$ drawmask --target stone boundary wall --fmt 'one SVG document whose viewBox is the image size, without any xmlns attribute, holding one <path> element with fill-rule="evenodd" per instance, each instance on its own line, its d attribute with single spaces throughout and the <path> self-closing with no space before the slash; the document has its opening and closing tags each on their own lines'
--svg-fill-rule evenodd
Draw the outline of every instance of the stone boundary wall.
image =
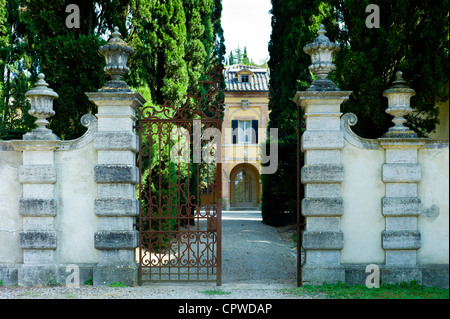
<svg viewBox="0 0 450 319">
<path fill-rule="evenodd" d="M 123 41 L 117 27 L 107 44 L 99 48 L 99 53 L 105 56 L 107 63 L 104 70 L 112 79 L 96 92 L 86 93 L 90 101 L 97 106 L 98 112 L 95 116 L 90 114 L 82 116 L 81 122 L 89 130 L 81 137 L 71 141 L 62 141 L 48 127 L 48 118 L 54 115 L 53 100 L 60 97 L 49 86 L 43 73 L 38 75 L 39 80 L 25 95 L 31 102 L 30 115 L 36 117 L 37 128 L 25 134 L 21 140 L 0 141 L 0 171 L 1 175 L 0 196 L 0 279 L 4 285 L 18 284 L 22 286 L 46 285 L 52 282 L 65 283 L 69 274 L 78 269 L 80 283 L 92 277 L 94 285 L 108 285 L 113 282 L 120 282 L 133 287 L 138 284 L 138 268 L 134 251 L 138 244 L 138 233 L 135 228 L 138 205 L 135 186 L 138 182 L 139 175 L 136 165 L 136 154 L 139 149 L 138 137 L 135 132 L 136 112 L 147 101 L 138 93 L 133 92 L 121 78 L 130 70 L 126 65 L 128 56 L 135 51 Z"/>
<path fill-rule="evenodd" d="M 387 113 L 392 116 L 394 125 L 379 139 L 365 139 L 356 135 L 350 128 L 358 122 L 355 114 L 341 114 L 340 108 L 353 92 L 341 91 L 327 76 L 335 67 L 332 62 L 334 54 L 340 50 L 340 46 L 328 39 L 324 25 L 320 25 L 317 38 L 302 49 L 311 57 L 312 63 L 308 68 L 317 76 L 306 91 L 298 92 L 293 100 L 304 112 L 306 128 L 301 138 L 301 149 L 304 154 L 304 165 L 301 169 L 301 182 L 305 189 L 301 210 L 306 226 L 302 233 L 302 247 L 305 251 L 305 260 L 301 270 L 301 280 L 303 284 L 319 285 L 324 282 L 331 283 L 342 282 L 365 284 L 370 273 L 385 283 L 397 283 L 415 280 L 426 285 L 448 287 L 449 279 L 449 185 L 449 152 L 448 141 L 436 141 L 419 137 L 415 132 L 404 125 L 408 121 L 403 117 L 413 112 L 409 102 L 416 92 L 404 81 L 402 71 L 397 71 L 391 86 L 381 94 L 388 99 Z"/>
<path fill-rule="evenodd" d="M 301 214 L 305 217 L 306 225 L 302 233 L 302 243 L 306 258 L 301 271 L 303 284 L 316 284 L 342 282 L 364 285 L 367 277 L 366 267 L 373 264 L 379 267 L 381 282 L 397 283 L 414 280 L 428 286 L 448 287 L 449 277 L 449 144 L 448 140 L 437 140 L 413 138 L 392 138 L 366 139 L 358 137 L 350 128 L 358 122 L 356 116 L 350 113 L 342 115 L 338 110 L 342 102 L 339 98 L 348 96 L 348 92 L 306 92 L 297 92 L 296 103 L 305 110 L 306 129 L 301 140 L 301 148 L 305 155 L 304 165 L 301 169 L 301 180 L 305 188 L 305 196 L 301 204 Z"/>
<path fill-rule="evenodd" d="M 345 169 L 345 176 L 343 184 L 344 212 L 342 221 L 345 243 L 342 253 L 342 265 L 345 270 L 347 282 L 363 284 L 367 275 L 365 269 L 370 263 L 379 266 L 381 270 L 381 280 L 385 282 L 397 282 L 415 280 L 429 286 L 448 287 L 449 233 L 449 187 L 448 183 L 449 169 L 449 140 L 439 140 L 423 139 L 413 140 L 407 139 L 390 141 L 383 138 L 371 140 L 360 138 L 350 129 L 356 122 L 356 115 L 349 113 L 341 117 L 341 128 L 344 133 L 345 145 L 342 151 L 342 158 Z M 395 149 L 387 148 L 394 143 Z"/>
<path fill-rule="evenodd" d="M 305 196 L 301 204 L 301 213 L 305 216 L 306 226 L 301 235 L 305 258 L 301 273 L 303 285 L 342 282 L 365 284 L 367 267 L 380 270 L 381 281 L 395 283 L 414 280 L 425 285 L 449 288 L 449 142 L 421 138 L 402 124 L 407 121 L 402 117 L 411 112 L 408 101 L 415 91 L 406 86 L 399 71 L 393 86 L 383 93 L 389 100 L 386 112 L 394 116 L 394 126 L 382 137 L 373 140 L 360 138 L 349 128 L 358 122 L 355 114 L 341 114 L 341 104 L 347 100 L 352 92 L 340 91 L 326 76 L 333 69 L 332 56 L 339 46 L 329 41 L 322 24 L 318 38 L 304 50 L 314 57 L 310 69 L 318 76 L 309 89 L 296 94 L 295 103 L 305 111 L 306 130 L 301 139 L 301 148 L 305 155 L 300 182 L 305 186 Z M 32 102 L 30 113 L 37 118 L 38 127 L 24 135 L 22 140 L 0 141 L 0 279 L 4 285 L 35 286 L 58 282 L 64 284 L 74 265 L 78 266 L 81 283 L 91 277 L 95 285 L 108 285 L 114 281 L 133 286 L 138 285 L 138 268 L 135 256 L 139 233 L 134 229 L 139 207 L 135 192 L 139 177 L 135 154 L 140 150 L 135 130 L 136 112 L 146 101 L 140 94 L 131 91 L 121 77 L 128 72 L 127 57 L 134 51 L 124 43 L 116 27 L 108 44 L 99 49 L 109 62 L 104 70 L 113 78 L 96 92 L 86 93 L 90 101 L 97 105 L 98 114 L 83 116 L 81 120 L 87 131 L 81 138 L 63 142 L 46 127 L 46 118 L 53 115 L 53 99 L 59 96 L 49 87 L 41 73 L 37 85 L 25 94 Z"/>
<path fill-rule="evenodd" d="M 97 218 L 93 213 L 95 195 L 97 191 L 93 176 L 93 168 L 97 161 L 97 153 L 94 148 L 94 135 L 97 130 L 97 118 L 92 115 L 84 115 L 81 121 L 84 126 L 88 128 L 85 134 L 76 140 L 66 141 L 0 141 L 0 279 L 5 286 L 17 284 L 28 286 L 53 282 L 65 283 L 67 275 L 66 270 L 67 265 L 76 264 L 80 269 L 80 278 L 83 282 L 92 276 L 93 267 L 98 263 L 98 253 L 94 247 L 94 233 L 97 229 Z"/>
</svg>

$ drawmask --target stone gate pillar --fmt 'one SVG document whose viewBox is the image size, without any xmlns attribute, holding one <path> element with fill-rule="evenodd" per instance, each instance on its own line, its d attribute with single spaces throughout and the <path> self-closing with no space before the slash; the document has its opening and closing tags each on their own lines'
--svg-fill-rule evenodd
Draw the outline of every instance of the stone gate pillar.
<svg viewBox="0 0 450 319">
<path fill-rule="evenodd" d="M 46 127 L 48 123 L 47 118 L 54 115 L 53 106 L 53 99 L 58 98 L 58 94 L 48 87 L 43 74 L 39 74 L 39 79 L 35 86 L 25 94 L 31 103 L 30 115 L 37 118 L 36 123 L 39 127 L 23 135 L 23 140 L 14 141 L 14 147 L 16 151 L 21 151 L 23 155 L 23 164 L 19 169 L 19 181 L 22 185 L 22 198 L 19 203 L 19 211 L 23 219 L 23 229 L 20 233 L 19 242 L 20 246 L 23 250 L 23 262 L 18 272 L 18 285 L 25 286 L 46 285 L 50 282 L 56 282 L 58 270 L 54 257 L 54 253 L 57 247 L 57 234 L 54 223 L 54 218 L 57 214 L 57 200 L 55 192 L 55 186 L 57 179 L 54 151 L 60 143 L 59 138 Z"/>
<path fill-rule="evenodd" d="M 410 103 L 410 98 L 415 94 L 414 90 L 408 87 L 402 77 L 402 73 L 397 71 L 396 78 L 391 87 L 382 94 L 388 98 L 389 107 L 386 112 L 394 116 L 394 125 L 383 137 L 378 139 L 380 144 L 386 151 L 385 163 L 382 168 L 382 179 L 385 184 L 386 193 L 382 201 L 382 213 L 385 218 L 385 230 L 382 234 L 382 246 L 385 251 L 385 266 L 382 272 L 382 281 L 386 283 L 397 283 L 415 280 L 420 284 L 422 280 L 422 271 L 417 265 L 417 251 L 421 246 L 421 235 L 418 229 L 417 220 L 421 211 L 421 201 L 418 195 L 418 185 L 422 177 L 421 166 L 418 162 L 418 149 L 424 145 L 426 139 L 417 138 L 417 134 L 404 125 L 406 121 L 403 117 L 411 112 Z"/>
<path fill-rule="evenodd" d="M 138 182 L 139 174 L 136 164 L 136 154 L 139 150 L 138 137 L 135 133 L 136 110 L 146 102 L 141 95 L 130 90 L 125 82 L 120 79 L 129 70 L 126 64 L 128 56 L 134 52 L 120 37 L 117 26 L 108 43 L 100 48 L 99 52 L 105 56 L 107 64 L 105 70 L 112 78 L 102 89 L 94 93 L 86 93 L 90 100 L 98 106 L 98 130 L 93 144 L 98 152 L 98 162 L 94 169 L 94 175 L 95 181 L 98 185 L 98 195 L 96 199 L 94 208 L 98 221 L 98 230 L 95 234 L 94 243 L 99 252 L 99 263 L 94 269 L 94 285 L 107 285 L 113 282 L 122 282 L 130 287 L 138 284 L 138 267 L 135 254 L 138 243 L 138 234 L 134 226 L 138 212 L 138 202 L 136 198 L 136 186 Z"/>
<path fill-rule="evenodd" d="M 305 217 L 306 227 L 302 235 L 302 245 L 305 252 L 305 263 L 302 267 L 302 284 L 310 284 L 335 283 L 339 281 L 345 282 L 345 272 L 340 263 L 340 252 L 343 248 L 343 234 L 340 227 L 340 219 L 344 212 L 341 194 L 341 183 L 344 177 L 344 168 L 341 163 L 340 153 L 344 145 L 344 136 L 340 128 L 340 105 L 347 100 L 352 92 L 340 91 L 330 80 L 326 79 L 328 73 L 335 68 L 332 62 L 333 53 L 339 50 L 339 46 L 329 41 L 326 34 L 322 24 L 314 42 L 304 47 L 304 51 L 311 55 L 313 63 L 310 68 L 318 77 L 306 92 L 297 92 L 295 99 L 296 104 L 304 109 L 305 113 L 306 130 L 301 139 L 301 148 L 305 155 L 305 162 L 301 170 L 301 181 L 305 186 L 305 197 L 302 201 L 301 213 Z"/>
</svg>

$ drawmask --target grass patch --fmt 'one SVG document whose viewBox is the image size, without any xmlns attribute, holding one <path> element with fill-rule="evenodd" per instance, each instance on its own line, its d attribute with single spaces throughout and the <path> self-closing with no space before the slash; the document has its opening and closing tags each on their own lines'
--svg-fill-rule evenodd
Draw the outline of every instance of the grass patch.
<svg viewBox="0 0 450 319">
<path fill-rule="evenodd" d="M 209 295 L 228 295 L 232 293 L 230 292 L 225 291 L 218 289 L 211 289 L 213 290 L 199 291 L 199 293 L 201 293 Z"/>
<path fill-rule="evenodd" d="M 122 282 L 112 282 L 109 286 L 110 287 L 114 287 L 125 288 L 128 286 L 126 285 Z"/>
<path fill-rule="evenodd" d="M 281 290 L 286 293 L 303 296 L 314 294 L 320 294 L 330 299 L 449 299 L 449 289 L 443 289 L 435 287 L 425 287 L 416 283 L 414 280 L 408 283 L 392 284 L 383 284 L 378 288 L 368 288 L 362 285 L 351 285 L 346 283 L 328 284 L 317 286 L 304 285 L 304 286 L 291 289 L 287 289 Z"/>
<path fill-rule="evenodd" d="M 93 279 L 94 278 L 90 277 L 85 281 L 84 280 L 84 284 L 87 285 L 93 285 Z"/>
</svg>

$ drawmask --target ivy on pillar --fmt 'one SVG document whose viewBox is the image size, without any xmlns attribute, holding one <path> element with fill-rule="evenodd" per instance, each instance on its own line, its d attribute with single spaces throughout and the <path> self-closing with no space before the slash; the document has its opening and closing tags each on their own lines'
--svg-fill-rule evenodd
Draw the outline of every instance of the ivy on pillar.
<svg viewBox="0 0 450 319">
<path fill-rule="evenodd" d="M 309 68 L 318 77 L 306 92 L 297 92 L 295 99 L 296 104 L 305 110 L 306 129 L 301 139 L 301 148 L 305 155 L 305 164 L 301 169 L 301 181 L 305 188 L 305 197 L 302 201 L 301 212 L 305 217 L 306 227 L 302 235 L 302 245 L 305 252 L 305 262 L 301 270 L 303 284 L 319 285 L 324 282 L 333 283 L 340 281 L 345 282 L 345 272 L 340 262 L 340 252 L 344 246 L 344 236 L 340 226 L 340 219 L 344 212 L 344 206 L 340 188 L 344 177 L 344 168 L 341 162 L 340 155 L 341 150 L 344 146 L 344 136 L 340 128 L 340 105 L 347 100 L 352 92 L 340 90 L 327 76 L 335 67 L 332 61 L 334 54 L 340 50 L 339 45 L 331 42 L 325 35 L 326 31 L 322 24 L 314 42 L 305 46 L 304 51 L 311 56 L 312 62 Z"/>
<path fill-rule="evenodd" d="M 138 213 L 138 202 L 135 195 L 135 186 L 138 182 L 139 174 L 136 165 L 136 154 L 139 149 L 138 137 L 135 133 L 136 110 L 146 102 L 141 94 L 133 92 L 122 78 L 129 70 L 127 63 L 128 56 L 135 51 L 122 40 L 117 26 L 108 43 L 100 48 L 99 52 L 105 56 L 107 64 L 104 70 L 111 78 L 98 92 L 86 93 L 90 101 L 96 104 L 98 108 L 98 130 L 93 144 L 98 152 L 98 162 L 94 169 L 94 175 L 95 181 L 98 185 L 98 195 L 95 201 L 94 211 L 98 219 L 98 230 L 95 234 L 94 239 L 95 248 L 99 250 L 99 263 L 94 269 L 94 285 L 108 285 L 113 282 L 122 282 L 129 286 L 136 286 L 138 282 L 138 268 L 135 254 L 138 243 L 138 233 L 134 227 L 136 217 Z"/>
</svg>

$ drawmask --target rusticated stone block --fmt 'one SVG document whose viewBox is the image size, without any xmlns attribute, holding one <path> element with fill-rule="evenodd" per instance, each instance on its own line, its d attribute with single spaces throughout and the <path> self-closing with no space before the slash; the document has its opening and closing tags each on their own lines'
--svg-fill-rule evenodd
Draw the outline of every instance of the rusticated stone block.
<svg viewBox="0 0 450 319">
<path fill-rule="evenodd" d="M 306 265 L 302 267 L 302 281 L 303 285 L 322 285 L 324 282 L 328 284 L 332 284 L 340 282 L 345 282 L 345 269 L 340 266 L 322 266 L 324 265 L 316 266 Z"/>
<path fill-rule="evenodd" d="M 382 200 L 382 214 L 385 216 L 396 217 L 419 216 L 421 211 L 421 202 L 420 198 L 416 197 L 384 197 Z"/>
<path fill-rule="evenodd" d="M 383 249 L 392 250 L 413 250 L 421 248 L 421 235 L 419 231 L 410 231 L 404 230 L 406 231 L 382 231 L 382 245 Z"/>
<path fill-rule="evenodd" d="M 419 267 L 415 266 L 402 266 L 388 266 L 384 267 L 381 272 L 381 281 L 384 283 L 391 283 L 396 284 L 408 282 L 415 280 L 418 284 L 422 284 L 422 271 Z"/>
<path fill-rule="evenodd" d="M 342 182 L 344 178 L 344 169 L 342 165 L 324 164 L 319 164 L 315 165 L 306 165 L 302 167 L 301 172 L 301 183 L 331 183 Z"/>
<path fill-rule="evenodd" d="M 52 217 L 57 215 L 56 201 L 53 199 L 40 199 L 28 198 L 26 199 L 21 199 L 19 202 L 19 209 L 20 215 L 30 217 Z"/>
<path fill-rule="evenodd" d="M 18 268 L 21 267 L 16 264 L 11 265 L 5 264 L 1 265 L 0 266 L 0 279 L 5 286 L 14 285 L 18 284 Z"/>
<path fill-rule="evenodd" d="M 94 286 L 105 286 L 109 285 L 114 282 L 121 282 L 128 286 L 132 287 L 138 285 L 138 267 L 137 263 L 127 263 L 129 264 L 105 265 L 100 264 L 94 268 L 93 273 Z"/>
<path fill-rule="evenodd" d="M 384 164 L 382 168 L 382 180 L 385 182 L 396 182 L 401 183 L 410 182 L 420 182 L 421 178 L 421 164 L 408 164 L 402 163 L 400 164 Z"/>
<path fill-rule="evenodd" d="M 429 287 L 435 286 L 440 288 L 449 289 L 449 264 L 430 264 L 428 265 L 422 265 L 423 268 L 422 273 L 423 286 L 427 286 L 431 286 Z"/>
<path fill-rule="evenodd" d="M 342 131 L 305 131 L 301 138 L 301 147 L 303 151 L 314 149 L 340 149 L 344 147 L 344 136 Z"/>
<path fill-rule="evenodd" d="M 27 286 L 48 285 L 50 280 L 57 280 L 57 266 L 49 264 L 22 264 L 18 272 L 18 284 L 21 286 Z"/>
<path fill-rule="evenodd" d="M 138 152 L 139 148 L 138 143 L 138 136 L 130 132 L 97 132 L 95 136 L 94 147 L 98 150 L 110 150 L 129 151 Z"/>
<path fill-rule="evenodd" d="M 19 182 L 23 184 L 24 183 L 51 184 L 56 182 L 56 169 L 54 165 L 22 165 L 19 169 Z"/>
<path fill-rule="evenodd" d="M 338 250 L 343 249 L 343 234 L 341 231 L 337 232 L 314 232 L 304 231 L 302 235 L 302 244 L 304 249 L 319 250 Z"/>
<path fill-rule="evenodd" d="M 56 231 L 24 231 L 19 233 L 19 243 L 21 248 L 26 249 L 57 249 L 57 236 Z"/>
<path fill-rule="evenodd" d="M 107 250 L 112 249 L 116 250 L 117 249 L 135 249 L 138 245 L 138 231 L 100 231 L 95 233 L 94 238 L 94 245 L 96 249 L 102 249 Z"/>
<path fill-rule="evenodd" d="M 103 217 L 132 217 L 138 215 L 138 202 L 136 199 L 118 198 L 103 198 L 101 199 L 96 199 L 94 205 L 94 211 L 96 216 Z"/>
<path fill-rule="evenodd" d="M 124 165 L 96 165 L 94 169 L 94 178 L 95 182 L 100 183 L 125 183 L 136 184 L 138 181 L 138 171 L 137 167 L 130 166 Z"/>
<path fill-rule="evenodd" d="M 302 201 L 301 211 L 303 216 L 312 217 L 331 217 L 342 216 L 344 212 L 343 201 L 342 197 L 332 198 L 328 198 L 324 197 L 322 198 L 304 198 Z"/>
</svg>

